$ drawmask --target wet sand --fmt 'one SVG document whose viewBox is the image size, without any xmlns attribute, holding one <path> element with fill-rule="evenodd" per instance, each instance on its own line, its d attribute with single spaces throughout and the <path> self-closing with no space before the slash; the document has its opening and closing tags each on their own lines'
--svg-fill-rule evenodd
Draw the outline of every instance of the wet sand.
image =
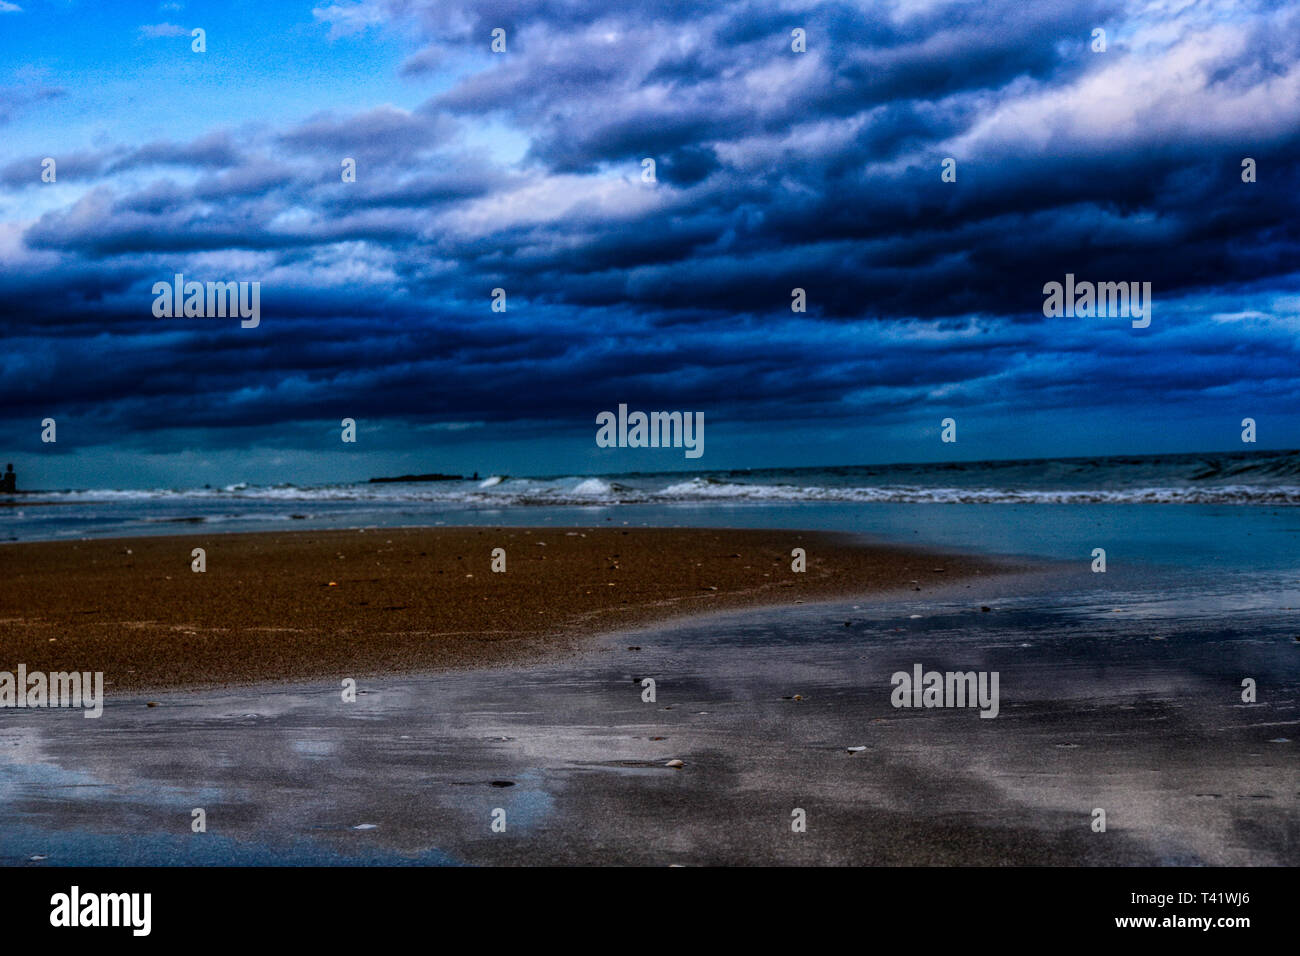
<svg viewBox="0 0 1300 956">
<path fill-rule="evenodd" d="M 421 672 L 460 667 L 533 662 L 575 652 L 591 635 L 702 612 L 766 604 L 777 605 L 872 593 L 925 591 L 955 579 L 993 574 L 1006 567 L 986 560 L 868 544 L 850 536 L 817 531 L 590 528 L 428 528 L 177 536 L 0 545 L 0 670 L 103 671 L 107 693 Z M 791 571 L 793 548 L 807 550 L 807 572 Z M 191 571 L 193 548 L 206 551 L 206 572 Z M 506 572 L 493 573 L 491 552 L 505 549 Z"/>
<path fill-rule="evenodd" d="M 1290 635 L 1259 614 L 1226 629 L 1221 619 L 1145 618 L 1086 611 L 1077 594 L 1027 594 L 1015 576 L 997 576 L 899 600 L 750 609 L 660 624 L 594 640 L 570 660 L 361 681 L 355 702 L 344 701 L 336 681 L 189 693 L 110 699 L 99 721 L 68 711 L 10 712 L 0 727 L 0 864 L 38 866 L 69 864 L 944 865 L 1293 865 L 1300 860 L 1300 766 L 1291 739 L 1300 720 L 1300 682 Z M 938 668 L 998 669 L 1002 674 L 1000 716 L 988 721 L 971 709 L 899 710 L 890 703 L 890 674 L 915 662 Z M 1237 685 L 1241 673 L 1258 674 L 1269 692 L 1257 704 L 1242 704 Z M 191 833 L 192 809 L 204 808 L 208 832 Z M 1108 813 L 1105 833 L 1091 828 L 1097 807 Z M 1083 572 L 1078 583 L 1087 601 L 1097 585 Z M 807 831 L 791 829 L 795 809 L 806 812 Z M 656 700 L 643 699 L 644 677 L 656 680 Z"/>
</svg>

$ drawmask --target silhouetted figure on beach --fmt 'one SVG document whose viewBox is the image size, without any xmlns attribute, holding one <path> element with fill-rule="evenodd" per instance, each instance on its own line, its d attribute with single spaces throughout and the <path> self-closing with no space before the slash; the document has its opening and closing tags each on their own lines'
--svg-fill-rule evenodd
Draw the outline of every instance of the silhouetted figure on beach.
<svg viewBox="0 0 1300 956">
<path fill-rule="evenodd" d="M 16 475 L 13 470 L 13 466 L 11 463 L 6 466 L 5 474 L 0 475 L 0 493 L 5 493 L 9 494 L 16 493 Z"/>
</svg>

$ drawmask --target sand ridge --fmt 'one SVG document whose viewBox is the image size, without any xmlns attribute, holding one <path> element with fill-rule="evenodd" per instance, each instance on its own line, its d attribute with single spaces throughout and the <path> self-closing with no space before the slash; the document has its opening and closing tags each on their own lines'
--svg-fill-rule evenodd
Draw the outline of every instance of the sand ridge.
<svg viewBox="0 0 1300 956">
<path fill-rule="evenodd" d="M 587 636 L 675 616 L 760 604 L 779 604 L 945 584 L 958 576 L 996 572 L 995 563 L 862 542 L 845 534 L 800 531 L 627 528 L 393 528 L 178 536 L 11 544 L 0 547 L 0 669 L 104 671 L 107 692 L 334 678 L 520 662 L 573 650 Z M 798 546 L 807 551 L 807 571 L 793 573 L 791 551 Z M 191 571 L 193 548 L 206 551 L 206 572 Z M 506 550 L 506 572 L 491 571 L 494 548 Z"/>
</svg>

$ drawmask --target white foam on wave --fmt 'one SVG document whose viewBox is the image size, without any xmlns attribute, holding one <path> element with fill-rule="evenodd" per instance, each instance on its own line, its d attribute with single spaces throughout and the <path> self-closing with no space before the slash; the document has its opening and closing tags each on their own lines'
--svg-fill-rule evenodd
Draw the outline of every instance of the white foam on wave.
<svg viewBox="0 0 1300 956">
<path fill-rule="evenodd" d="M 931 487 L 917 485 L 841 486 L 729 482 L 699 477 L 655 487 L 649 477 L 617 482 L 599 477 L 507 480 L 504 476 L 493 476 L 480 483 L 453 482 L 424 485 L 340 485 L 303 488 L 290 485 L 263 487 L 240 484 L 223 489 L 71 491 L 34 495 L 32 499 L 84 503 L 122 503 L 158 501 L 293 502 L 351 502 L 378 506 L 403 504 L 484 505 L 565 505 L 706 502 L 812 502 L 938 504 L 1195 504 L 1300 505 L 1300 486 L 1225 485 L 1221 486 L 1162 486 L 1127 488 L 1044 489 Z"/>
<path fill-rule="evenodd" d="M 578 496 L 594 496 L 607 495 L 611 493 L 613 489 L 609 483 L 599 478 L 589 478 L 582 481 L 576 486 L 572 490 L 571 494 Z"/>
<path fill-rule="evenodd" d="M 838 487 L 721 483 L 696 479 L 667 486 L 656 497 L 686 501 L 696 500 L 811 501 L 877 503 L 937 503 L 960 504 L 991 503 L 1017 504 L 1300 504 L 1300 486 L 1223 486 L 1210 488 L 1166 487 L 1119 489 L 1020 489 L 931 487 L 899 485 L 890 486 Z"/>
</svg>

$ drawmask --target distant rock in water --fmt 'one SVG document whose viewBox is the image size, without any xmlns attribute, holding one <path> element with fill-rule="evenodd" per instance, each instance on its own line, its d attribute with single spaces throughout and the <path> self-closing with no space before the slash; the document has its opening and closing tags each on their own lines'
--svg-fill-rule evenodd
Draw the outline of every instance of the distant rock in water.
<svg viewBox="0 0 1300 956">
<path fill-rule="evenodd" d="M 428 482 L 437 481 L 454 481 L 469 480 L 460 475 L 431 473 L 418 475 L 405 475 L 393 477 L 371 477 L 368 483 Z"/>
</svg>

